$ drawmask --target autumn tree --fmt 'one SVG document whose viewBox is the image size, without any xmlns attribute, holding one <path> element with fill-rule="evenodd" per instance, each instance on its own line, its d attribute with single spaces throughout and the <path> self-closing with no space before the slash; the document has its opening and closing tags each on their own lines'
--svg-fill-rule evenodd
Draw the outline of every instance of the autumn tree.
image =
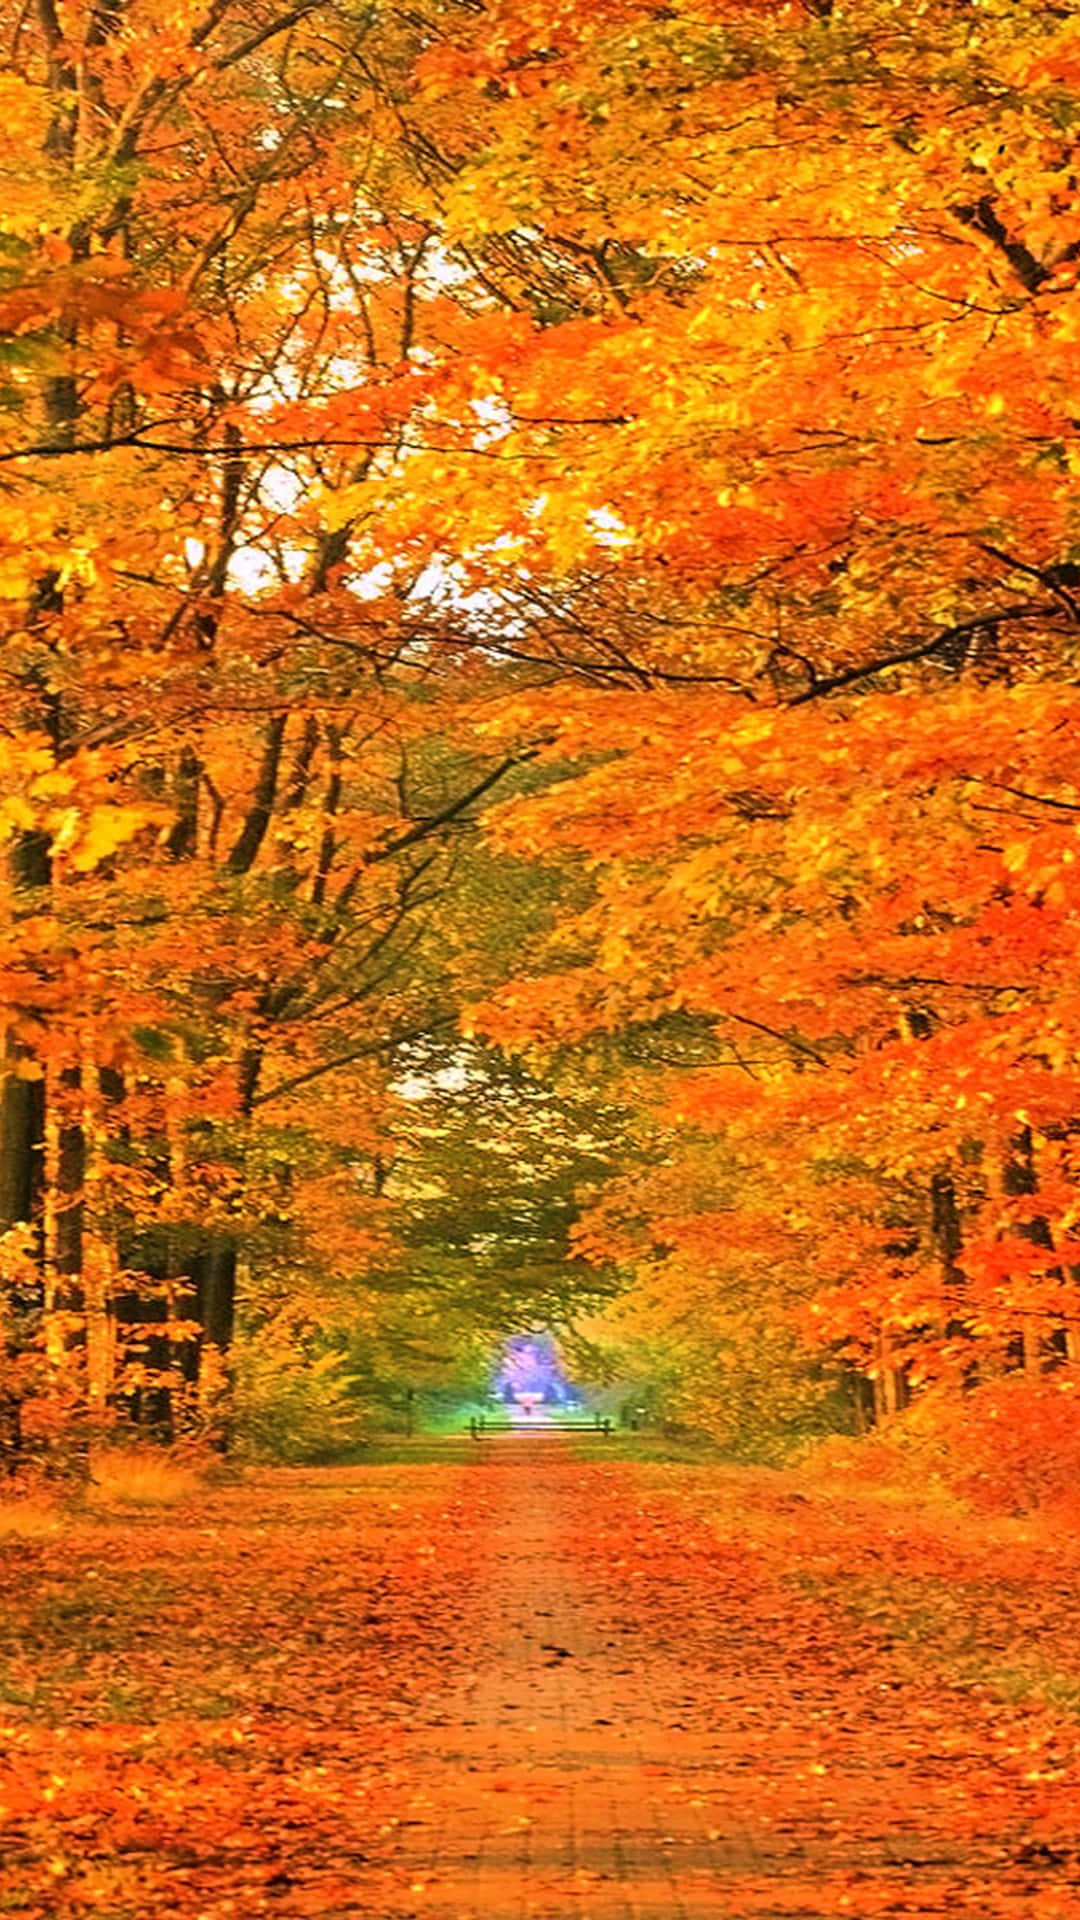
<svg viewBox="0 0 1080 1920">
<path fill-rule="evenodd" d="M 8 872 L 4 1001 L 9 1014 L 2 1199 L 12 1278 L 44 1311 L 45 1370 L 55 1377 L 73 1346 L 83 1355 L 90 1414 L 100 1417 L 117 1377 L 117 1323 L 135 1318 L 140 1352 L 126 1376 L 136 1397 L 148 1373 L 197 1371 L 197 1348 L 229 1343 L 239 1246 L 252 1209 L 268 1205 L 262 1172 L 246 1198 L 246 1168 L 256 1116 L 359 1061 L 386 1072 L 395 1046 L 439 1019 L 410 959 L 448 873 L 459 823 L 518 758 L 472 739 L 470 710 L 485 699 L 484 669 L 448 692 L 437 649 L 454 635 L 429 594 L 410 607 L 411 583 L 344 572 L 354 514 L 341 501 L 373 471 L 393 469 L 429 387 L 418 326 L 428 226 L 416 207 L 384 67 L 400 63 L 400 22 L 369 48 L 375 18 L 361 11 L 224 8 L 39 11 L 16 23 L 6 142 L 23 195 L 8 231 L 2 318 L 12 340 L 5 459 L 14 505 L 5 527 Z"/>
<path fill-rule="evenodd" d="M 519 517 L 476 522 L 477 552 L 504 551 L 527 580 L 571 581 L 610 612 L 639 685 L 561 697 L 550 760 L 578 756 L 579 778 L 500 816 L 499 844 L 539 856 L 575 850 L 596 876 L 593 902 L 560 937 L 554 968 L 510 986 L 480 1017 L 486 1031 L 513 1044 L 554 1044 L 688 1014 L 713 1029 L 716 1061 L 672 1075 L 662 1110 L 677 1125 L 712 1128 L 744 1162 L 748 1197 L 763 1170 L 805 1210 L 818 1274 L 820 1339 L 859 1360 L 887 1412 L 922 1378 L 1011 1362 L 1036 1369 L 1071 1355 L 1075 1009 L 1064 958 L 1073 941 L 1075 538 L 1068 386 L 1078 253 L 1071 145 L 1077 46 L 1073 24 L 1037 7 L 979 19 L 948 5 L 911 17 L 883 5 L 850 20 L 827 9 L 695 10 L 602 9 L 547 28 L 508 7 L 506 47 L 461 25 L 424 63 L 432 90 L 469 83 L 498 97 L 499 136 L 460 170 L 453 204 L 464 231 L 498 228 L 511 251 L 534 221 L 592 275 L 595 309 L 503 320 L 505 449 L 518 475 Z M 705 1271 L 722 1272 L 743 1230 L 717 1219 Z M 562 486 L 544 475 L 556 454 L 573 476 Z M 551 164 L 561 156 L 557 229 Z M 686 1278 L 671 1276 L 673 1316 Z"/>
</svg>

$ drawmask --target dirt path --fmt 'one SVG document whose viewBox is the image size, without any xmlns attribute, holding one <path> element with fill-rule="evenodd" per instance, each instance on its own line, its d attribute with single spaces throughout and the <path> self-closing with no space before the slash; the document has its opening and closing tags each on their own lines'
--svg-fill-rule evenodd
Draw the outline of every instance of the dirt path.
<svg viewBox="0 0 1080 1920">
<path fill-rule="evenodd" d="M 699 1914 L 713 1879 L 717 1835 L 710 1838 L 708 1809 L 689 1790 L 721 1743 L 717 1735 L 690 1725 L 694 1680 L 680 1660 L 647 1652 L 634 1622 L 612 1620 L 604 1590 L 613 1577 L 602 1550 L 591 1575 L 567 1521 L 580 1521 L 580 1495 L 589 1503 L 596 1468 L 566 1461 L 564 1443 L 524 1441 L 489 1448 L 479 1470 L 487 1500 L 490 1580 L 475 1617 L 475 1668 L 435 1703 L 431 1736 L 425 1746 L 416 1812 L 430 1811 L 431 1825 L 406 1830 L 411 1882 L 429 1892 L 428 1911 L 506 1919 L 581 1911 L 616 1916 Z M 754 1856 L 748 1834 L 725 1836 L 727 1851 L 748 1862 Z"/>
<path fill-rule="evenodd" d="M 567 1455 L 559 1444 L 490 1446 L 476 1466 L 473 1522 L 489 1576 L 473 1618 L 474 1667 L 420 1713 L 428 1727 L 414 1736 L 407 1776 L 414 1784 L 398 1860 L 381 1887 L 381 1909 L 477 1920 L 714 1920 L 739 1914 L 837 1920 L 846 1915 L 1080 1915 L 1080 1873 L 1066 1841 L 1078 1814 L 1076 1754 L 1039 1712 L 975 1697 L 931 1676 L 920 1679 L 875 1632 L 852 1626 L 739 1545 L 726 1544 L 692 1519 L 643 1500 L 633 1467 Z"/>
</svg>

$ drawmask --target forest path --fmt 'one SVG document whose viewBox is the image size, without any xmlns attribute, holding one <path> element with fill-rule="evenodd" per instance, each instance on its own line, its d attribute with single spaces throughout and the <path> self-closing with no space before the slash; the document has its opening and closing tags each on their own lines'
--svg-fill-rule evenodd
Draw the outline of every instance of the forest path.
<svg viewBox="0 0 1080 1920">
<path fill-rule="evenodd" d="M 614 1618 L 608 1589 L 633 1593 L 633 1577 L 618 1559 L 610 1532 L 597 1538 L 595 1558 L 580 1530 L 595 1512 L 598 1485 L 609 1491 L 607 1475 L 597 1476 L 596 1441 L 590 1459 L 575 1458 L 566 1439 L 521 1437 L 482 1442 L 476 1458 L 476 1516 L 487 1580 L 471 1622 L 473 1664 L 433 1706 L 416 1801 L 421 1823 L 405 1832 L 411 1886 L 429 1893 L 428 1911 L 505 1920 L 569 1912 L 609 1916 L 686 1915 L 709 1911 L 718 1851 L 705 1806 L 693 1790 L 720 1741 L 695 1709 L 695 1679 L 682 1660 L 663 1651 L 655 1619 Z M 742 1820 L 720 1845 L 719 1853 L 749 1868 L 754 1858 L 753 1838 Z"/>
<path fill-rule="evenodd" d="M 261 1471 L 158 1510 L 0 1506 L 0 1910 L 35 1920 L 673 1920 L 872 1920 L 964 1914 L 1003 1920 L 1080 1920 L 1080 1542 L 1027 1520 L 988 1521 L 922 1498 L 881 1500 L 842 1481 L 647 1457 L 647 1443 L 535 1434 L 404 1448 L 354 1468 Z"/>
<path fill-rule="evenodd" d="M 561 1442 L 481 1442 L 465 1504 L 485 1585 L 470 1607 L 471 1666 L 419 1713 L 407 1774 L 413 1799 L 381 1910 L 468 1920 L 697 1920 L 743 1915 L 839 1920 L 845 1915 L 1080 1915 L 1080 1873 L 1061 1840 L 1074 1830 L 1079 1795 L 1074 1732 L 1071 1767 L 1040 1713 L 987 1697 L 919 1666 L 874 1622 L 859 1624 L 814 1593 L 798 1542 L 798 1504 L 749 1476 L 743 1496 L 777 1504 L 778 1552 L 733 1530 L 726 1539 L 684 1505 L 650 1494 L 648 1469 Z M 842 1518 L 823 1543 L 833 1573 L 844 1550 Z M 806 1545 L 822 1563 L 821 1517 L 816 1515 Z"/>
</svg>

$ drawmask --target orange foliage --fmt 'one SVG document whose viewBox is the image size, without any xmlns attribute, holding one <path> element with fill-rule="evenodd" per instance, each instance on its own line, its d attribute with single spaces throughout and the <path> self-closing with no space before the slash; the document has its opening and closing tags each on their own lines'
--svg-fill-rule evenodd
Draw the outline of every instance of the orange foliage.
<svg viewBox="0 0 1080 1920">
<path fill-rule="evenodd" d="M 732 1166 L 731 1208 L 686 1227 L 668 1291 L 746 1252 L 777 1190 L 798 1216 L 776 1243 L 793 1333 L 876 1382 L 882 1412 L 927 1377 L 1075 1363 L 1073 1165 L 1080 1115 L 1075 732 L 1078 587 L 1074 376 L 1080 209 L 1072 167 L 1074 26 L 1033 3 L 995 13 L 876 0 L 851 17 L 824 6 L 431 4 L 388 14 L 139 5 L 124 12 L 47 8 L 19 26 L 2 142 L 26 208 L 9 219 L 0 312 L 12 338 L 0 590 L 10 611 L 1 823 L 13 855 L 0 961 L 14 1076 L 39 1074 L 58 1120 L 80 1075 L 79 1127 L 98 1144 L 83 1209 L 102 1246 L 169 1228 L 163 1265 L 191 1262 L 184 1224 L 237 1245 L 265 1220 L 309 1223 L 349 1178 L 344 1130 L 307 1107 L 347 1070 L 365 1142 L 393 1131 L 392 1060 L 455 1013 L 463 976 L 477 975 L 472 1029 L 536 1055 L 624 1035 L 675 1053 L 629 1091 L 677 1163 L 711 1141 Z M 413 970 L 411 932 L 454 871 L 454 835 L 485 808 L 498 851 L 576 876 L 545 956 L 512 973 L 434 938 Z M 33 1168 L 45 1295 L 74 1259 Z M 386 1243 L 377 1221 L 342 1228 L 338 1266 L 362 1265 Z M 290 1129 L 300 1100 L 313 1187 L 296 1199 Z"/>
</svg>

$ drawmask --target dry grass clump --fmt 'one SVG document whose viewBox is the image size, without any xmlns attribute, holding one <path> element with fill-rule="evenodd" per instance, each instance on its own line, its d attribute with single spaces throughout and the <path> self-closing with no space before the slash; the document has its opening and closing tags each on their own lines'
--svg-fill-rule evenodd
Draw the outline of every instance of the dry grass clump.
<svg viewBox="0 0 1080 1920">
<path fill-rule="evenodd" d="M 59 1532 L 62 1522 L 60 1509 L 51 1497 L 39 1489 L 14 1488 L 0 1491 L 0 1539 L 36 1539 L 50 1537 Z"/>
<path fill-rule="evenodd" d="M 107 1447 L 93 1450 L 90 1479 L 86 1492 L 87 1503 L 95 1507 L 128 1506 L 173 1506 L 195 1495 L 202 1486 L 203 1476 L 198 1464 L 179 1459 L 164 1450 L 147 1447 Z"/>
</svg>

